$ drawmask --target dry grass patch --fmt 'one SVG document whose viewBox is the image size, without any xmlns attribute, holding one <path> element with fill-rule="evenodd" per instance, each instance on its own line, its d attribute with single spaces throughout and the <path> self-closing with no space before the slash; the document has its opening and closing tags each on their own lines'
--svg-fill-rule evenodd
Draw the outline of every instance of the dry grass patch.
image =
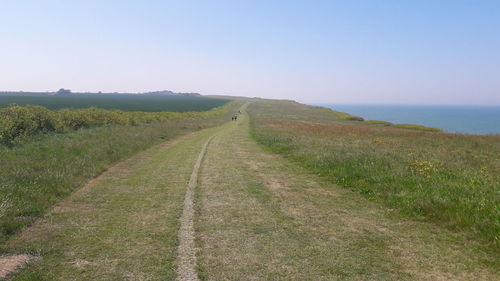
<svg viewBox="0 0 500 281">
<path fill-rule="evenodd" d="M 0 256 L 0 279 L 6 277 L 11 274 L 25 265 L 32 259 L 33 259 L 33 256 L 25 254 L 18 254 L 20 255 Z"/>
</svg>

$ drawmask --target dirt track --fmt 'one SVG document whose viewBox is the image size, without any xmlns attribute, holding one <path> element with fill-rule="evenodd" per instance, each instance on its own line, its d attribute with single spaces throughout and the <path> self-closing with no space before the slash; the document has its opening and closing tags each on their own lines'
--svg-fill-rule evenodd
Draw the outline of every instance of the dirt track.
<svg viewBox="0 0 500 281">
<path fill-rule="evenodd" d="M 179 238 L 179 243 L 177 257 L 177 280 L 186 281 L 192 281 L 199 280 L 196 270 L 197 263 L 196 262 L 195 236 L 194 227 L 194 217 L 195 213 L 194 208 L 194 191 L 198 182 L 198 175 L 200 167 L 208 146 L 213 137 L 212 135 L 203 146 L 199 154 L 191 175 L 188 185 L 185 197 L 183 210 L 180 223 L 180 227 L 178 236 Z"/>
</svg>

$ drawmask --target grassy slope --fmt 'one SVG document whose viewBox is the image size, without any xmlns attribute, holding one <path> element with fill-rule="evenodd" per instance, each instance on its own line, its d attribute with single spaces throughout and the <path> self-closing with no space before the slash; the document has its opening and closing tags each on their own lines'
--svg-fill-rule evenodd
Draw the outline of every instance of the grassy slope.
<svg viewBox="0 0 500 281">
<path fill-rule="evenodd" d="M 226 121 L 232 112 L 228 112 L 218 116 L 213 116 L 205 119 L 195 118 L 134 126 L 113 126 L 80 130 L 62 134 L 40 135 L 31 139 L 26 139 L 11 149 L 0 145 L 0 203 L 0 244 L 22 227 L 30 224 L 37 218 L 43 214 L 56 202 L 67 195 L 90 179 L 98 175 L 111 165 L 153 145 L 185 133 L 216 125 Z"/>
<path fill-rule="evenodd" d="M 455 230 L 468 232 L 470 236 L 498 248 L 500 240 L 500 210 L 498 198 L 500 175 L 500 136 L 481 136 L 434 133 L 375 126 L 366 126 L 359 122 L 348 122 L 341 120 L 321 109 L 289 102 L 254 102 L 249 109 L 254 120 L 253 125 L 256 138 L 274 151 L 287 156 L 313 171 L 342 186 L 349 187 L 371 198 L 377 199 L 413 218 L 427 220 Z"/>
<path fill-rule="evenodd" d="M 496 258 L 477 250 L 475 246 L 464 237 L 431 224 L 407 220 L 389 211 L 380 204 L 367 200 L 364 196 L 338 186 L 302 167 L 279 156 L 266 151 L 251 138 L 248 116 L 243 115 L 238 121 L 216 135 L 207 152 L 197 193 L 197 214 L 196 226 L 200 273 L 204 280 L 475 280 L 494 280 L 499 277 L 495 269 Z"/>
</svg>

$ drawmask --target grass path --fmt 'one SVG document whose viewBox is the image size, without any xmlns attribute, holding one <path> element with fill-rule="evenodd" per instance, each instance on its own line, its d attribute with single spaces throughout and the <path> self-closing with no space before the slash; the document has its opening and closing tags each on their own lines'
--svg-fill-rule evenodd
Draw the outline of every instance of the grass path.
<svg viewBox="0 0 500 281">
<path fill-rule="evenodd" d="M 198 246 L 200 275 L 204 280 L 498 280 L 498 262 L 482 252 L 471 252 L 467 246 L 469 242 L 463 237 L 429 224 L 404 220 L 357 194 L 329 183 L 306 170 L 275 155 L 268 153 L 250 137 L 248 116 L 243 115 L 237 123 L 217 135 L 212 142 L 203 166 L 200 185 L 197 191 L 197 214 L 196 229 Z"/>
<path fill-rule="evenodd" d="M 143 152 L 114 167 L 59 204 L 45 217 L 13 239 L 8 243 L 6 251 L 12 253 L 28 253 L 42 257 L 21 271 L 14 279 L 19 280 L 173 280 L 175 275 L 175 262 L 179 221 L 188 182 L 200 150 L 210 135 L 221 128 L 213 128 L 185 136 Z"/>
<path fill-rule="evenodd" d="M 176 279 L 229 280 L 499 280 L 498 263 L 483 253 L 469 250 L 467 242 L 460 234 L 455 234 L 433 225 L 404 220 L 357 194 L 336 186 L 285 159 L 267 152 L 251 138 L 248 116 L 244 113 L 238 121 L 194 133 L 145 151 L 116 166 L 56 206 L 52 212 L 10 241 L 4 251 L 14 254 L 27 253 L 41 257 L 15 275 L 13 280 L 172 280 Z M 207 141 L 214 135 L 208 146 Z"/>
</svg>

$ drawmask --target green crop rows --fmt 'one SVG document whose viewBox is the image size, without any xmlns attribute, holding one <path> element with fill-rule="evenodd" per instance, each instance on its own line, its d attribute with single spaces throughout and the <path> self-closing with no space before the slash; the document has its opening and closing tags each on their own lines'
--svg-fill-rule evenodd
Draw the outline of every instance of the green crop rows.
<svg viewBox="0 0 500 281">
<path fill-rule="evenodd" d="M 5 93 L 0 93 L 0 108 L 8 107 L 13 104 L 24 106 L 25 105 L 39 105 L 54 110 L 66 108 L 76 109 L 83 108 L 96 107 L 106 109 L 113 109 L 125 111 L 164 112 L 164 111 L 175 112 L 200 111 L 205 111 L 222 105 L 228 102 L 227 100 L 210 98 L 199 96 L 182 96 L 178 95 L 168 96 L 159 96 L 132 94 L 80 94 L 58 95 L 50 95 L 43 93 L 29 93 L 25 94 Z"/>
</svg>

